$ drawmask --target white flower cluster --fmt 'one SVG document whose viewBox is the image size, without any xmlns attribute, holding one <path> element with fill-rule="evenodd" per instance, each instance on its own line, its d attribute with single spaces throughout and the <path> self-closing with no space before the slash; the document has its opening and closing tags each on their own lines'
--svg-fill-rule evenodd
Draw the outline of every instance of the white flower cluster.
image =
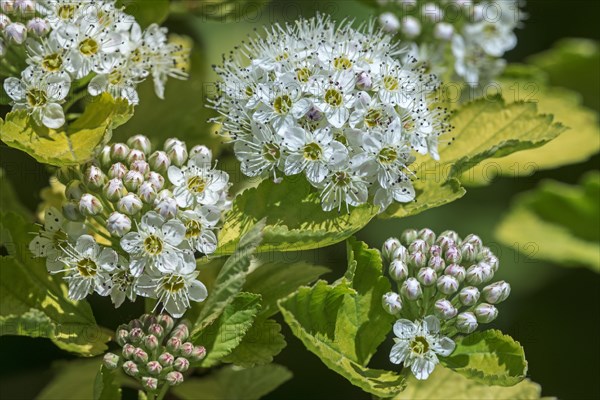
<svg viewBox="0 0 600 400">
<path fill-rule="evenodd" d="M 151 75 L 153 79 L 156 94 L 163 99 L 165 83 L 168 77 L 187 79 L 187 50 L 178 44 L 168 41 L 166 29 L 153 24 L 143 31 L 134 18 L 116 7 L 114 0 L 94 1 L 74 0 L 2 0 L 2 11 L 7 14 L 0 14 L 0 24 L 3 38 L 0 47 L 2 53 L 19 52 L 15 45 L 24 45 L 27 67 L 20 72 L 20 77 L 11 76 L 4 81 L 4 89 L 13 102 L 14 109 L 23 109 L 28 111 L 37 123 L 53 129 L 60 128 L 65 122 L 65 109 L 87 93 L 93 96 L 106 92 L 117 98 L 123 98 L 132 104 L 138 104 L 137 85 Z"/>
<path fill-rule="evenodd" d="M 84 166 L 60 170 L 59 177 L 66 185 L 65 192 L 66 201 L 61 212 L 53 207 L 47 210 L 43 228 L 30 244 L 30 249 L 34 256 L 46 258 L 46 265 L 50 273 L 65 273 L 64 278 L 69 284 L 68 297 L 79 300 L 94 292 L 110 297 L 117 308 L 127 298 L 134 302 L 136 295 L 154 298 L 174 317 L 180 317 L 190 305 L 190 300 L 203 301 L 207 295 L 207 289 L 197 278 L 195 253 L 210 254 L 215 252 L 218 243 L 215 231 L 223 214 L 232 204 L 227 198 L 228 174 L 213 167 L 211 151 L 203 146 L 195 146 L 188 152 L 186 144 L 176 139 L 167 139 L 163 150 L 152 151 L 150 142 L 146 137 L 140 135 L 129 138 L 127 144 L 117 143 L 105 147 L 98 159 Z"/>
<path fill-rule="evenodd" d="M 453 79 L 459 78 L 472 86 L 488 82 L 502 72 L 506 63 L 502 56 L 517 45 L 517 40 L 514 30 L 521 25 L 521 20 L 526 16 L 521 9 L 524 0 L 402 0 L 398 1 L 378 0 L 382 12 L 378 19 L 383 29 L 389 32 L 399 32 L 402 38 L 412 41 L 412 55 L 427 63 L 433 72 L 449 77 Z"/>
<path fill-rule="evenodd" d="M 476 330 L 479 324 L 492 322 L 499 314 L 495 305 L 505 300 L 510 295 L 510 285 L 503 281 L 488 284 L 492 279 L 499 266 L 498 258 L 482 242 L 478 236 L 470 234 L 462 240 L 454 231 L 445 231 L 438 237 L 429 229 L 403 231 L 400 240 L 392 237 L 386 241 L 382 250 L 383 257 L 389 265 L 389 275 L 398 287 L 398 291 L 385 293 L 382 300 L 384 309 L 399 319 L 393 327 L 397 337 L 389 358 L 395 364 L 402 363 L 411 369 L 417 379 L 426 379 L 439 361 L 438 356 L 449 356 L 455 348 L 451 338 L 459 334 L 469 334 Z"/>
<path fill-rule="evenodd" d="M 434 106 L 437 83 L 435 76 L 425 74 L 413 61 L 401 62 L 399 45 L 391 42 L 391 37 L 370 24 L 355 30 L 349 22 L 338 26 L 326 17 L 318 16 L 311 19 L 297 21 L 295 25 L 276 26 L 266 31 L 265 37 L 253 37 L 215 69 L 221 79 L 220 96 L 213 100 L 212 106 L 221 116 L 212 120 L 221 124 L 223 132 L 234 141 L 234 151 L 241 164 L 242 172 L 248 176 L 271 176 L 304 174 L 309 182 L 320 191 L 323 209 L 327 211 L 366 203 L 370 199 L 383 210 L 393 201 L 408 202 L 415 198 L 409 167 L 416 152 L 438 158 L 438 137 L 450 130 L 445 109 Z"/>
</svg>

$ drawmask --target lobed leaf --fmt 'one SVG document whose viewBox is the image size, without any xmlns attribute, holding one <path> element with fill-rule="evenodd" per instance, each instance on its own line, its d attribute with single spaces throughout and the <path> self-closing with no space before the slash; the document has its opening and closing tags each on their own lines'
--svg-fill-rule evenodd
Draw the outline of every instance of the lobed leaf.
<svg viewBox="0 0 600 400">
<path fill-rule="evenodd" d="M 273 362 L 273 357 L 277 355 L 284 349 L 287 344 L 284 337 L 281 333 L 281 326 L 275 321 L 271 319 L 257 320 L 247 332 L 240 343 L 228 356 L 223 359 L 224 362 L 231 363 L 247 368 L 259 365 L 265 365 Z"/>
<path fill-rule="evenodd" d="M 303 287 L 287 298 L 280 301 L 279 306 L 285 321 L 297 337 L 331 369 L 343 376 L 355 385 L 372 394 L 383 397 L 392 397 L 404 388 L 404 377 L 393 372 L 367 368 L 366 366 L 379 345 L 390 331 L 394 318 L 385 312 L 381 306 L 381 296 L 390 289 L 390 282 L 382 275 L 382 260 L 377 250 L 369 249 L 366 244 L 350 239 L 348 243 L 348 253 L 349 263 L 347 275 L 335 284 L 329 285 L 324 281 L 319 281 L 311 288 Z"/>
<path fill-rule="evenodd" d="M 440 358 L 440 362 L 445 366 L 462 375 L 477 382 L 489 385 L 512 386 L 520 382 L 525 378 L 527 371 L 527 363 L 522 346 L 509 336 L 503 334 L 497 330 L 487 330 L 475 332 L 456 341 L 456 348 L 450 357 Z"/>
<path fill-rule="evenodd" d="M 260 295 L 242 292 L 236 295 L 232 302 L 226 306 L 222 313 L 216 320 L 193 336 L 193 342 L 206 348 L 207 356 L 198 364 L 204 367 L 208 367 L 213 366 L 221 362 L 224 357 L 228 355 L 240 344 L 253 323 L 260 308 Z"/>
<path fill-rule="evenodd" d="M 241 290 L 249 273 L 253 255 L 260 244 L 263 237 L 264 221 L 257 221 L 240 240 L 235 250 L 234 254 L 227 259 L 221 268 L 212 286 L 212 290 L 202 307 L 198 316 L 192 332 L 192 337 L 214 321 Z"/>
</svg>

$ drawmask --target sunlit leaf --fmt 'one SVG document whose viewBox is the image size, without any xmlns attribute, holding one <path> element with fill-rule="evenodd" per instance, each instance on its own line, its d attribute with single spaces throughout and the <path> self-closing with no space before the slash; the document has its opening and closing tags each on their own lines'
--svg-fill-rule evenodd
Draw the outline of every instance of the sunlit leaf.
<svg viewBox="0 0 600 400">
<path fill-rule="evenodd" d="M 448 145 L 440 145 L 440 163 L 425 157 L 418 157 L 414 167 L 415 176 L 419 179 L 414 183 L 417 194 L 416 203 L 402 204 L 394 203 L 381 215 L 385 217 L 402 217 L 415 214 L 430 208 L 442 205 L 460 198 L 465 192 L 456 179 L 464 172 L 472 168 L 485 159 L 493 157 L 501 157 L 517 151 L 540 146 L 554 138 L 564 130 L 564 126 L 553 122 L 552 116 L 539 114 L 534 103 L 517 103 L 505 104 L 501 98 L 496 97 L 491 99 L 481 99 L 465 105 L 455 112 L 450 121 L 454 128 L 453 133 L 454 141 Z"/>
<path fill-rule="evenodd" d="M 515 247 L 517 251 L 525 251 L 528 256 L 569 266 L 587 266 L 600 273 L 600 234 L 598 228 L 600 224 L 600 173 L 594 170 L 583 177 L 579 186 L 574 186 L 554 181 L 545 181 L 535 190 L 524 193 L 517 197 L 511 209 L 496 229 L 496 237 L 504 244 Z"/>
<path fill-rule="evenodd" d="M 105 344 L 110 338 L 110 332 L 96 324 L 91 308 L 86 301 L 74 302 L 67 297 L 67 287 L 61 277 L 48 274 L 43 259 L 32 259 L 28 249 L 28 244 L 32 237 L 33 225 L 28 223 L 21 217 L 13 213 L 0 213 L 0 242 L 7 250 L 10 255 L 1 257 L 0 281 L 0 334 L 5 335 L 14 335 L 49 338 L 62 349 L 88 356 L 102 353 L 107 349 Z"/>
<path fill-rule="evenodd" d="M 385 312 L 381 306 L 381 296 L 390 289 L 390 283 L 382 274 L 382 260 L 377 250 L 368 249 L 366 244 L 351 239 L 348 243 L 348 254 L 349 264 L 346 276 L 335 284 L 329 285 L 324 281 L 319 281 L 311 288 L 303 287 L 289 297 L 280 301 L 279 306 L 286 322 L 294 333 L 310 351 L 317 355 L 329 368 L 343 376 L 355 385 L 372 394 L 383 397 L 392 397 L 404 388 L 404 377 L 393 372 L 368 368 L 367 364 L 377 348 L 390 331 L 394 318 Z"/>
<path fill-rule="evenodd" d="M 268 364 L 273 361 L 273 357 L 280 353 L 286 345 L 285 339 L 281 332 L 281 326 L 275 321 L 271 319 L 261 320 L 256 321 L 245 335 L 239 345 L 233 349 L 232 353 L 225 358 L 223 362 L 232 363 L 245 367 L 251 367 Z"/>
<path fill-rule="evenodd" d="M 90 101 L 82 115 L 76 120 L 57 130 L 38 125 L 22 110 L 14 111 L 7 114 L 4 120 L 0 118 L 0 139 L 7 145 L 21 150 L 29 154 L 39 162 L 58 166 L 69 165 L 77 165 L 87 161 L 94 157 L 96 150 L 110 139 L 113 130 L 116 126 L 126 122 L 133 112 L 133 108 L 124 99 L 114 100 L 109 94 L 105 93 Z"/>
<path fill-rule="evenodd" d="M 520 344 L 510 337 L 496 330 L 486 330 L 473 333 L 456 341 L 456 349 L 449 357 L 439 358 L 442 364 L 472 380 L 488 385 L 513 386 L 525 378 L 527 371 L 527 362 L 525 358 L 524 351 Z"/>
</svg>

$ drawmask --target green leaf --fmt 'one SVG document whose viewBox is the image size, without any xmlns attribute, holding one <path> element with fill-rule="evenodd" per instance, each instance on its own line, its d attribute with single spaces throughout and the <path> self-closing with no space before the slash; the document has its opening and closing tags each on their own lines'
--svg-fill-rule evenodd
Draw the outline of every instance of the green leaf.
<svg viewBox="0 0 600 400">
<path fill-rule="evenodd" d="M 501 157 L 520 150 L 537 147 L 551 140 L 565 129 L 562 125 L 552 122 L 552 116 L 538 114 L 535 103 L 516 103 L 506 104 L 501 98 L 481 99 L 465 105 L 455 112 L 449 121 L 455 128 L 453 132 L 454 140 L 450 145 L 440 146 L 440 163 L 423 156 L 416 157 L 414 171 L 419 180 L 414 185 L 417 192 L 416 202 L 405 204 L 394 203 L 381 215 L 384 217 L 402 217 L 416 214 L 430 208 L 442 205 L 460 198 L 466 192 L 455 178 L 489 157 Z"/>
<path fill-rule="evenodd" d="M 207 355 L 198 365 L 205 367 L 213 366 L 221 362 L 223 358 L 231 353 L 240 343 L 252 325 L 257 314 L 260 308 L 260 295 L 242 292 L 236 295 L 232 302 L 226 306 L 222 313 L 213 323 L 202 330 L 193 337 L 193 342 L 206 348 Z"/>
<path fill-rule="evenodd" d="M 248 275 L 243 291 L 260 294 L 262 298 L 261 302 L 262 306 L 259 316 L 263 318 L 267 318 L 275 314 L 279 311 L 277 305 L 278 300 L 286 297 L 298 289 L 301 285 L 307 285 L 317 280 L 319 276 L 330 271 L 328 268 L 304 262 L 288 263 L 282 261 L 266 262 L 260 265 Z"/>
<path fill-rule="evenodd" d="M 27 219 L 31 219 L 31 212 L 27 208 L 22 205 L 15 192 L 14 189 L 3 168 L 0 168 L 0 211 L 5 212 L 13 212 Z"/>
<path fill-rule="evenodd" d="M 243 338 L 240 344 L 223 361 L 246 367 L 251 367 L 268 364 L 273 361 L 273 357 L 280 353 L 286 345 L 285 339 L 281 332 L 281 326 L 275 321 L 271 319 L 268 319 L 255 322 Z"/>
<path fill-rule="evenodd" d="M 473 333 L 456 341 L 456 348 L 450 357 L 440 358 L 440 362 L 445 366 L 459 373 L 468 378 L 487 385 L 512 386 L 524 380 L 527 370 L 527 363 L 525 359 L 524 351 L 520 344 L 510 337 L 497 330 L 487 330 Z"/>
<path fill-rule="evenodd" d="M 227 254 L 232 252 L 239 238 L 253 224 L 262 219 L 267 219 L 261 249 L 272 251 L 297 251 L 329 246 L 344 240 L 365 226 L 377 213 L 378 207 L 367 205 L 352 208 L 349 213 L 326 212 L 322 210 L 319 195 L 304 178 L 295 177 L 285 177 L 281 183 L 275 183 L 268 179 L 263 181 L 255 188 L 247 189 L 235 198 L 232 209 L 227 215 L 219 236 L 220 249 L 216 251 Z"/>
<path fill-rule="evenodd" d="M 595 110 L 600 109 L 600 100 L 598 96 L 600 89 L 600 77 L 597 73 L 600 68 L 600 48 L 596 40 L 568 38 L 557 42 L 552 49 L 529 57 L 527 62 L 537 66 L 547 73 L 550 85 L 564 87 L 573 90 L 583 95 L 584 103 L 589 107 Z"/>
<path fill-rule="evenodd" d="M 75 121 L 64 126 L 57 131 L 46 127 L 37 125 L 27 114 L 24 110 L 9 112 L 4 120 L 0 119 L 0 139 L 9 146 L 26 152 L 39 162 L 57 166 L 81 164 L 94 157 L 96 150 L 110 139 L 113 128 L 127 120 L 133 112 L 133 108 L 124 99 L 114 100 L 109 94 L 105 93 L 95 98 L 87 105 L 83 114 Z"/>
<path fill-rule="evenodd" d="M 220 270 L 214 283 L 212 290 L 203 305 L 201 309 L 192 333 L 193 336 L 210 324 L 218 317 L 228 304 L 230 304 L 243 287 L 246 277 L 250 270 L 253 255 L 260 244 L 262 240 L 262 231 L 264 228 L 264 221 L 257 221 L 240 240 L 233 255 L 229 257 Z"/>
<path fill-rule="evenodd" d="M 119 7 L 125 6 L 124 12 L 133 16 L 143 29 L 144 29 L 153 23 L 160 24 L 166 19 L 169 13 L 169 0 L 119 0 L 116 5 Z"/>
<path fill-rule="evenodd" d="M 33 236 L 28 233 L 35 230 L 34 226 L 28 223 L 21 217 L 13 213 L 0 213 L 0 242 L 7 250 L 10 255 L 1 257 L 0 280 L 0 331 L 1 335 L 16 335 L 34 337 L 43 337 L 51 339 L 59 348 L 86 356 L 93 356 L 104 352 L 107 348 L 105 344 L 110 338 L 111 332 L 97 325 L 90 307 L 86 301 L 74 302 L 67 297 L 67 288 L 61 277 L 49 274 L 42 259 L 33 259 L 28 249 L 28 245 Z"/>
<path fill-rule="evenodd" d="M 382 275 L 382 262 L 378 250 L 368 249 L 366 244 L 350 239 L 348 243 L 348 253 L 349 263 L 347 275 L 335 284 L 329 285 L 324 281 L 319 281 L 312 288 L 302 287 L 295 293 L 279 302 L 280 309 L 286 322 L 297 337 L 331 369 L 343 376 L 355 385 L 372 394 L 383 397 L 390 397 L 401 391 L 404 385 L 404 377 L 389 371 L 370 369 L 366 367 L 371 357 L 390 331 L 394 318 L 385 312 L 381 306 L 381 296 L 390 289 L 390 282 Z"/>
<path fill-rule="evenodd" d="M 203 21 L 208 20 L 213 20 L 221 22 L 240 22 L 240 20 L 245 20 L 245 16 L 250 16 L 250 20 L 256 17 L 257 14 L 261 14 L 261 11 L 271 0 L 237 0 L 233 1 L 229 0 L 197 0 L 192 2 L 181 2 L 173 4 L 173 9 L 182 13 L 191 13 L 202 18 Z"/>
<path fill-rule="evenodd" d="M 53 379 L 40 393 L 36 398 L 38 400 L 73 400 L 92 399 L 94 394 L 95 378 L 98 372 L 99 366 L 102 362 L 101 357 L 87 360 L 76 360 L 68 362 L 62 361 L 52 366 L 57 372 Z"/>
<path fill-rule="evenodd" d="M 598 230 L 600 223 L 600 211 L 597 206 L 600 202 L 600 172 L 593 171 L 583 176 L 579 186 L 574 186 L 554 181 L 543 181 L 535 190 L 524 193 L 515 198 L 513 206 L 496 229 L 495 236 L 503 243 L 525 253 L 530 257 L 554 262 L 568 266 L 587 266 L 600 273 L 600 234 Z"/>
<path fill-rule="evenodd" d="M 271 392 L 291 378 L 293 374 L 286 368 L 276 364 L 272 364 L 248 369 L 232 366 L 224 367 L 201 379 L 196 378 L 186 379 L 180 386 L 176 386 L 173 390 L 178 397 L 184 400 L 197 400 L 200 393 L 203 400 L 256 400 Z"/>
<path fill-rule="evenodd" d="M 472 185 L 482 185 L 490 183 L 496 175 L 511 176 L 528 176 L 539 170 L 553 169 L 562 166 L 585 161 L 600 150 L 600 130 L 598 118 L 598 113 L 581 105 L 581 98 L 579 94 L 566 89 L 548 87 L 546 83 L 547 78 L 543 72 L 535 67 L 520 65 L 511 65 L 505 72 L 498 82 L 501 86 L 501 90 L 509 98 L 513 96 L 515 100 L 529 100 L 535 102 L 540 112 L 553 115 L 555 120 L 567 127 L 566 131 L 554 139 L 540 147 L 516 152 L 505 157 L 489 159 L 482 162 L 474 168 L 462 174 L 461 183 Z"/>
<path fill-rule="evenodd" d="M 116 400 L 121 399 L 121 389 L 119 385 L 115 382 L 115 372 L 106 369 L 106 368 L 103 364 L 97 373 L 96 378 L 94 384 L 93 396 L 93 400 Z"/>
<path fill-rule="evenodd" d="M 536 400 L 541 399 L 541 387 L 537 384 L 527 379 L 511 387 L 492 386 L 475 382 L 441 366 L 437 366 L 434 371 L 427 380 L 418 380 L 411 375 L 408 379 L 406 390 L 394 397 L 394 400 L 428 400 L 433 399 L 456 400 Z"/>
</svg>

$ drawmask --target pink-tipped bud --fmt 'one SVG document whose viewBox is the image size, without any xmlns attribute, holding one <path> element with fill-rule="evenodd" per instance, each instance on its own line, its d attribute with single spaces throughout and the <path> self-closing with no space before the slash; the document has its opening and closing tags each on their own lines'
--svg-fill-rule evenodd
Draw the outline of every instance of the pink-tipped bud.
<svg viewBox="0 0 600 400">
<path fill-rule="evenodd" d="M 117 343 L 121 346 L 123 346 L 128 342 L 129 338 L 129 334 L 128 330 L 124 329 L 118 329 L 117 333 L 115 338 Z"/>
<path fill-rule="evenodd" d="M 482 303 L 475 306 L 474 313 L 479 323 L 487 323 L 491 322 L 497 318 L 498 312 L 497 308 L 493 305 L 486 303 Z"/>
<path fill-rule="evenodd" d="M 388 292 L 383 295 L 382 300 L 382 305 L 385 311 L 390 314 L 395 316 L 399 316 L 402 310 L 402 301 L 400 295 L 394 292 Z"/>
<path fill-rule="evenodd" d="M 84 174 L 84 182 L 89 186 L 94 189 L 98 189 L 102 187 L 106 181 L 106 177 L 100 168 L 94 165 L 89 166 Z"/>
<path fill-rule="evenodd" d="M 103 359 L 103 363 L 106 368 L 112 370 L 117 369 L 118 365 L 120 359 L 118 355 L 109 352 L 104 355 Z"/>
<path fill-rule="evenodd" d="M 136 348 L 133 354 L 133 359 L 138 362 L 143 363 L 147 363 L 148 361 L 148 356 L 147 352 L 140 348 Z"/>
<path fill-rule="evenodd" d="M 451 246 L 446 249 L 445 254 L 445 260 L 447 264 L 455 263 L 457 264 L 461 262 L 462 256 L 459 249 L 455 246 Z"/>
<path fill-rule="evenodd" d="M 173 365 L 174 369 L 180 372 L 184 372 L 188 370 L 190 364 L 187 358 L 182 357 L 178 357 L 174 362 Z"/>
<path fill-rule="evenodd" d="M 128 343 L 123 346 L 122 354 L 125 359 L 130 359 L 132 358 L 136 348 L 131 344 Z"/>
<path fill-rule="evenodd" d="M 165 333 L 166 333 L 170 332 L 173 328 L 174 324 L 174 320 L 173 319 L 170 315 L 166 314 L 162 314 L 157 317 L 158 324 L 159 323 L 165 329 Z"/>
<path fill-rule="evenodd" d="M 418 271 L 417 276 L 417 280 L 424 286 L 430 286 L 436 283 L 437 279 L 437 275 L 436 271 L 432 268 L 428 267 L 424 268 L 422 268 Z"/>
<path fill-rule="evenodd" d="M 126 144 L 122 143 L 114 143 L 111 147 L 111 153 L 110 151 L 111 158 L 113 162 L 122 162 L 126 161 L 130 151 L 129 147 Z"/>
<path fill-rule="evenodd" d="M 138 375 L 139 373 L 139 369 L 136 363 L 132 361 L 125 361 L 123 365 L 123 369 L 126 374 L 131 376 L 134 377 Z"/>
<path fill-rule="evenodd" d="M 197 154 L 201 155 L 208 163 L 212 158 L 212 151 L 207 147 L 203 145 L 196 145 L 190 149 L 189 156 L 190 158 L 194 158 Z"/>
<path fill-rule="evenodd" d="M 392 279 L 397 282 L 401 282 L 407 278 L 409 274 L 408 267 L 405 262 L 395 259 L 390 263 L 389 269 L 389 273 Z"/>
<path fill-rule="evenodd" d="M 122 180 L 118 178 L 114 178 L 107 181 L 103 189 L 103 193 L 107 199 L 113 202 L 116 202 L 128 193 Z"/>
<path fill-rule="evenodd" d="M 459 293 L 459 299 L 462 304 L 466 306 L 473 306 L 479 301 L 480 295 L 479 291 L 476 287 L 470 286 L 462 289 Z"/>
<path fill-rule="evenodd" d="M 130 193 L 125 196 L 119 200 L 117 204 L 117 208 L 120 212 L 131 216 L 137 213 L 143 208 L 143 204 L 141 200 L 138 196 L 133 193 Z"/>
<path fill-rule="evenodd" d="M 166 344 L 167 349 L 171 352 L 173 353 L 177 353 L 182 343 L 180 339 L 176 337 L 173 337 L 169 338 Z"/>
<path fill-rule="evenodd" d="M 154 391 L 157 389 L 158 385 L 158 381 L 156 378 L 148 377 L 142 377 L 142 385 L 146 390 L 150 391 Z"/>
<path fill-rule="evenodd" d="M 425 241 L 421 239 L 417 239 L 410 244 L 408 248 L 409 252 L 412 253 L 420 252 L 425 254 L 428 253 L 429 247 L 429 246 Z"/>
<path fill-rule="evenodd" d="M 466 275 L 466 271 L 465 268 L 457 264 L 451 264 L 445 269 L 444 273 L 447 275 L 455 277 L 459 283 L 462 283 L 465 279 Z"/>
<path fill-rule="evenodd" d="M 397 238 L 388 238 L 384 243 L 381 250 L 384 261 L 389 262 L 393 260 L 394 256 L 394 252 L 401 246 L 402 246 L 400 242 Z"/>
<path fill-rule="evenodd" d="M 181 355 L 187 357 L 191 356 L 194 350 L 194 346 L 193 343 L 189 342 L 186 342 L 182 344 L 179 349 Z"/>
<path fill-rule="evenodd" d="M 440 256 L 433 256 L 429 258 L 427 265 L 431 268 L 435 270 L 436 272 L 440 273 L 444 270 L 445 264 L 445 263 L 444 259 Z"/>
<path fill-rule="evenodd" d="M 137 160 L 133 162 L 132 162 L 130 166 L 130 170 L 134 170 L 140 172 L 143 176 L 147 176 L 147 175 L 150 171 L 150 166 L 146 161 L 142 160 Z"/>
<path fill-rule="evenodd" d="M 434 307 L 434 312 L 436 316 L 443 320 L 448 320 L 454 318 L 458 312 L 457 308 L 453 306 L 449 300 L 445 299 L 440 299 L 435 302 Z"/>
<path fill-rule="evenodd" d="M 93 216 L 97 215 L 103 211 L 103 207 L 99 199 L 92 195 L 88 193 L 83 195 L 79 201 L 79 210 L 82 215 L 89 216 Z"/>
<path fill-rule="evenodd" d="M 408 266 L 415 269 L 419 269 L 425 267 L 427 264 L 427 258 L 424 253 L 420 252 L 414 252 L 416 253 L 411 253 L 408 258 Z"/>
<path fill-rule="evenodd" d="M 193 361 L 199 361 L 205 358 L 206 354 L 206 349 L 202 346 L 195 346 L 192 354 L 191 357 Z"/>
<path fill-rule="evenodd" d="M 143 330 L 140 328 L 136 327 L 136 328 L 131 329 L 129 336 L 129 341 L 130 339 L 131 343 L 137 344 L 141 342 L 145 336 Z"/>
<path fill-rule="evenodd" d="M 114 178 L 118 178 L 120 179 L 124 178 L 128 171 L 128 169 L 123 163 L 119 162 L 118 162 L 111 165 L 108 171 L 108 177 L 114 179 Z"/>
<path fill-rule="evenodd" d="M 511 288 L 507 282 L 503 281 L 499 281 L 494 283 L 483 288 L 482 293 L 485 300 L 489 303 L 493 304 L 497 304 L 507 299 L 510 294 Z"/>
<path fill-rule="evenodd" d="M 152 171 L 147 175 L 146 181 L 151 183 L 153 185 L 157 192 L 162 190 L 163 189 L 165 182 L 165 178 L 160 174 L 156 172 Z"/>
<path fill-rule="evenodd" d="M 168 373 L 165 378 L 167 382 L 170 386 L 174 386 L 178 385 L 182 383 L 184 379 L 183 375 L 179 372 L 177 371 L 173 371 L 169 373 Z"/>
<path fill-rule="evenodd" d="M 127 216 L 121 213 L 117 212 L 112 212 L 109 217 L 106 224 L 107 229 L 110 234 L 117 237 L 121 237 L 127 233 L 131 230 L 132 224 L 131 219 Z"/>
<path fill-rule="evenodd" d="M 151 150 L 151 142 L 147 136 L 141 135 L 134 135 L 127 140 L 127 145 L 132 149 L 139 150 L 146 154 L 149 154 Z"/>
<path fill-rule="evenodd" d="M 404 281 L 400 289 L 400 293 L 401 293 L 403 297 L 409 300 L 416 300 L 422 297 L 423 292 L 420 283 L 416 279 L 411 277 Z"/>
<path fill-rule="evenodd" d="M 152 323 L 148 328 L 148 333 L 155 336 L 156 338 L 161 339 L 164 335 L 164 329 L 162 326 L 157 323 Z"/>
<path fill-rule="evenodd" d="M 144 203 L 149 204 L 153 204 L 156 199 L 157 196 L 157 192 L 155 188 L 152 184 L 151 182 L 146 181 L 141 185 L 137 192 L 138 196 Z"/>
<path fill-rule="evenodd" d="M 17 44 L 19 45 L 24 43 L 27 37 L 27 30 L 26 26 L 21 23 L 17 22 L 13 22 L 8 25 L 4 29 L 4 37 L 6 38 L 7 42 Z"/>
<path fill-rule="evenodd" d="M 456 327 L 459 332 L 467 334 L 471 333 L 477 329 L 478 325 L 477 319 L 475 315 L 471 312 L 463 312 L 458 314 L 456 322 Z"/>
<path fill-rule="evenodd" d="M 151 361 L 146 364 L 146 368 L 151 375 L 159 375 L 163 368 L 159 361 Z"/>
<path fill-rule="evenodd" d="M 443 275 L 438 279 L 437 283 L 437 287 L 440 292 L 444 294 L 449 295 L 457 292 L 459 287 L 459 282 L 455 277 L 447 275 Z"/>
<path fill-rule="evenodd" d="M 163 151 L 156 151 L 150 155 L 148 161 L 152 169 L 153 170 L 161 173 L 165 173 L 171 164 L 171 161 L 168 155 Z"/>
<path fill-rule="evenodd" d="M 126 160 L 129 165 L 133 164 L 136 161 L 140 160 L 145 161 L 146 157 L 144 153 L 144 152 L 141 151 L 136 149 L 131 149 L 128 155 Z"/>
<path fill-rule="evenodd" d="M 149 350 L 154 350 L 159 347 L 159 342 L 156 336 L 150 334 L 144 337 L 144 343 L 145 347 Z"/>
<path fill-rule="evenodd" d="M 34 35 L 39 37 L 44 36 L 50 31 L 50 27 L 48 23 L 43 19 L 38 17 L 35 17 L 27 22 L 27 28 L 28 32 Z"/>
<path fill-rule="evenodd" d="M 173 355 L 167 352 L 163 353 L 158 357 L 158 360 L 163 367 L 167 367 L 172 366 L 173 363 L 175 358 L 174 357 Z"/>
<path fill-rule="evenodd" d="M 132 191 L 137 191 L 138 189 L 144 181 L 144 177 L 143 174 L 138 171 L 133 170 L 129 170 L 123 179 L 125 187 L 129 190 Z"/>
<path fill-rule="evenodd" d="M 427 228 L 422 228 L 418 233 L 418 237 L 423 240 L 430 246 L 434 244 L 436 239 L 436 235 L 432 230 Z"/>
</svg>

